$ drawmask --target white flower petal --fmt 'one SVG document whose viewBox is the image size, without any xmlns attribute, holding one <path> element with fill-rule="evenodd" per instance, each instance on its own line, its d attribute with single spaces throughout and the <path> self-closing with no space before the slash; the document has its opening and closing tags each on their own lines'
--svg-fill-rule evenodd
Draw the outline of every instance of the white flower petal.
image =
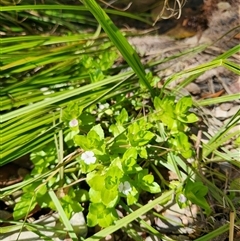
<svg viewBox="0 0 240 241">
<path fill-rule="evenodd" d="M 95 157 L 93 152 L 91 151 L 87 151 L 85 152 L 81 155 L 81 159 L 87 164 L 90 165 L 90 164 L 94 164 L 96 161 L 96 157 Z"/>
<path fill-rule="evenodd" d="M 179 202 L 184 203 L 187 201 L 187 197 L 186 199 L 185 195 L 181 194 L 179 196 L 179 200 L 178 198 Z"/>
<path fill-rule="evenodd" d="M 78 126 L 78 120 L 76 119 L 72 119 L 69 123 L 70 128 L 71 127 L 75 127 Z"/>
<path fill-rule="evenodd" d="M 102 104 L 99 104 L 99 109 L 102 110 L 106 107 Z"/>
<path fill-rule="evenodd" d="M 119 191 L 123 193 L 124 195 L 128 195 L 132 190 L 132 188 L 129 182 L 127 181 L 123 182 L 125 183 L 120 183 L 119 188 L 118 186 Z"/>
<path fill-rule="evenodd" d="M 120 183 L 118 188 L 120 193 L 121 192 L 122 192 L 124 187 L 123 183 Z"/>
</svg>

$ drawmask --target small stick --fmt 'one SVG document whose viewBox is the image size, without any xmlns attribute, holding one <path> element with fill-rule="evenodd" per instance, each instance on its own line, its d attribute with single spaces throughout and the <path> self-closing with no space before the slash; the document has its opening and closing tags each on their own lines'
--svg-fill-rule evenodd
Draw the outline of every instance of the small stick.
<svg viewBox="0 0 240 241">
<path fill-rule="evenodd" d="M 229 233 L 229 241 L 233 241 L 234 237 L 234 225 L 235 213 L 234 212 L 230 212 L 230 218 Z"/>
</svg>

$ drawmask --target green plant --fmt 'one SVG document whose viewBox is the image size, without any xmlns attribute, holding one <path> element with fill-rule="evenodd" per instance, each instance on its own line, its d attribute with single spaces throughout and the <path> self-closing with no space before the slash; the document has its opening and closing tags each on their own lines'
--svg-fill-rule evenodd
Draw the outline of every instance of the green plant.
<svg viewBox="0 0 240 241">
<path fill-rule="evenodd" d="M 197 156 L 192 144 L 198 138 L 192 133 L 190 127 L 199 119 L 190 111 L 192 107 L 205 106 L 239 99 L 239 94 L 227 95 L 213 99 L 194 101 L 188 96 L 181 98 L 178 91 L 206 71 L 218 66 L 222 66 L 235 73 L 239 73 L 238 65 L 227 59 L 239 51 L 239 46 L 234 47 L 212 61 L 178 73 L 173 73 L 168 79 L 161 90 L 154 88 L 159 79 L 154 72 L 145 73 L 145 68 L 134 51 L 123 36 L 129 33 L 122 34 L 94 1 L 84 1 L 87 6 L 47 5 L 24 5 L 22 0 L 19 5 L 2 7 L 0 17 L 4 23 L 0 28 L 6 35 L 1 40 L 3 57 L 1 55 L 1 112 L 1 166 L 30 152 L 34 168 L 23 182 L 1 189 L 0 198 L 5 198 L 21 188 L 24 194 L 14 208 L 14 221 L 8 221 L 11 225 L 1 228 L 2 232 L 21 230 L 23 226 L 36 231 L 38 226 L 26 223 L 27 213 L 46 207 L 59 212 L 62 221 L 72 240 L 78 240 L 69 221 L 72 213 L 82 211 L 84 206 L 89 227 L 97 225 L 105 228 L 86 240 L 100 239 L 134 221 L 144 222 L 139 217 L 152 209 L 154 205 L 166 203 L 174 198 L 181 208 L 194 203 L 205 210 L 207 217 L 211 211 L 207 202 L 207 194 L 213 197 L 219 206 L 224 205 L 236 212 L 233 202 L 236 193 L 231 189 L 231 195 L 227 195 L 198 170 L 210 163 L 223 159 L 239 168 L 238 156 L 221 148 L 227 140 L 240 136 L 237 131 L 231 131 L 239 121 L 239 112 L 234 116 L 206 143 L 202 143 L 202 157 Z M 148 63 L 147 67 L 151 67 L 184 56 L 192 59 L 192 54 L 203 50 L 208 46 L 200 46 L 152 63 Z M 105 30 L 111 41 L 97 28 L 97 32 L 86 33 L 85 26 L 96 27 L 98 23 L 89 15 L 89 9 Z M 164 168 L 177 174 L 178 181 L 167 182 L 158 169 Z M 171 92 L 167 89 L 170 82 L 178 79 L 184 79 Z M 126 216 L 119 220 L 117 213 L 119 206 L 123 208 Z M 148 232 L 163 237 L 161 233 L 144 224 Z M 109 13 L 131 16 L 128 13 L 105 9 Z M 117 48 L 132 69 L 126 69 L 129 66 L 120 60 Z M 140 208 L 134 211 L 124 203 L 135 204 Z M 146 197 L 152 201 L 144 205 L 139 197 Z M 238 179 L 231 183 L 230 188 L 235 189 L 238 184 Z M 228 227 L 209 235 L 212 237 L 218 235 Z M 60 23 L 55 34 L 55 22 Z M 234 144 L 239 145 L 239 137 Z"/>
<path fill-rule="evenodd" d="M 154 181 L 154 175 L 149 173 L 147 166 L 149 165 L 149 158 L 153 155 L 151 151 L 151 146 L 157 144 L 165 143 L 164 146 L 168 148 L 170 154 L 178 155 L 188 158 L 192 156 L 191 145 L 186 134 L 188 130 L 188 124 L 197 121 L 197 117 L 188 111 L 192 104 L 191 97 L 184 97 L 177 102 L 174 97 L 167 96 L 162 101 L 156 96 L 154 100 L 154 107 L 148 115 L 137 119 L 133 116 L 130 117 L 126 109 L 122 109 L 120 113 L 113 108 L 111 112 L 115 116 L 108 128 L 104 130 L 101 125 L 92 123 L 92 126 L 85 135 L 82 130 L 86 130 L 84 123 L 87 123 L 80 107 L 76 103 L 70 102 L 68 106 L 64 111 L 62 119 L 66 127 L 65 136 L 64 140 L 68 148 L 80 148 L 80 155 L 77 159 L 78 165 L 73 169 L 73 173 L 79 179 L 86 180 L 90 190 L 74 190 L 69 187 L 60 200 L 60 201 L 69 218 L 73 211 L 81 210 L 80 202 L 83 201 L 76 193 L 87 193 L 85 201 L 90 201 L 87 218 L 89 226 L 99 225 L 106 228 L 118 219 L 116 208 L 121 199 L 125 199 L 128 205 L 137 203 L 139 196 L 142 192 L 151 193 L 159 193 L 161 190 L 160 186 Z M 49 188 L 54 190 L 65 189 L 64 185 L 61 187 L 59 177 L 51 175 L 47 180 L 36 182 L 23 188 L 24 194 L 14 210 L 14 217 L 17 218 L 25 216 L 27 212 L 32 210 L 37 204 L 43 207 L 49 207 L 55 210 L 54 206 L 48 193 Z M 35 177 L 56 167 L 58 160 L 54 146 L 49 146 L 40 151 L 32 153 L 31 159 L 35 166 L 31 173 L 31 177 Z M 167 133 L 164 140 L 159 139 L 158 129 L 154 127 L 156 123 L 163 124 L 164 132 Z M 67 171 L 63 178 L 65 183 L 72 182 L 71 172 Z M 190 191 L 186 191 L 186 197 L 190 196 Z M 29 199 L 29 195 L 35 197 L 33 200 Z M 197 199 L 189 198 L 191 201 L 196 202 Z M 31 201 L 31 208 L 26 200 Z M 189 189 L 188 183 L 185 190 Z M 177 162 L 175 166 L 178 171 Z M 200 205 L 206 208 L 206 205 Z M 36 195 L 33 194 L 37 190 Z"/>
</svg>

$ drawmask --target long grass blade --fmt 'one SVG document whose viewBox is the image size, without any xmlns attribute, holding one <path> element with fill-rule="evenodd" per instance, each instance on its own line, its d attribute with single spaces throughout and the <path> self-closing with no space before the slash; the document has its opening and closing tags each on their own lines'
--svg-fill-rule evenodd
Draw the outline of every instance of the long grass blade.
<svg viewBox="0 0 240 241">
<path fill-rule="evenodd" d="M 153 97 L 154 97 L 154 93 L 152 88 L 147 79 L 146 80 L 146 75 L 145 70 L 136 52 L 129 43 L 119 30 L 114 24 L 108 16 L 97 3 L 93 0 L 83 0 L 83 2 L 88 8 L 97 20 L 107 34 L 110 39 L 118 49 L 120 51 L 124 58 L 136 73 L 140 80 L 148 89 L 152 96 Z"/>
</svg>

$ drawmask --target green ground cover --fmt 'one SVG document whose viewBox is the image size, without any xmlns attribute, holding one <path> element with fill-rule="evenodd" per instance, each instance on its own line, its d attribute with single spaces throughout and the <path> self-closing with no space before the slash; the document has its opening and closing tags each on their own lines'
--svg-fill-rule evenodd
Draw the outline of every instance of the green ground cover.
<svg viewBox="0 0 240 241">
<path fill-rule="evenodd" d="M 156 204 L 163 204 L 174 198 L 181 208 L 193 203 L 198 205 L 206 220 L 211 220 L 212 210 L 209 203 L 209 196 L 220 206 L 232 211 L 236 216 L 236 222 L 239 223 L 237 205 L 232 201 L 237 195 L 236 181 L 230 185 L 232 189 L 226 194 L 212 181 L 206 178 L 201 170 L 206 169 L 208 163 L 223 160 L 239 169 L 239 158 L 221 148 L 230 138 L 239 149 L 239 131 L 231 131 L 239 121 L 239 113 L 233 116 L 230 121 L 205 143 L 198 147 L 194 146 L 198 138 L 191 130 L 191 126 L 198 126 L 199 116 L 193 110 L 204 106 L 236 100 L 240 97 L 235 94 L 197 102 L 189 96 L 181 96 L 180 90 L 207 70 L 222 66 L 239 75 L 239 66 L 228 59 L 239 51 L 238 45 L 212 61 L 188 70 L 171 75 L 161 89 L 155 88 L 159 78 L 149 68 L 159 63 L 153 61 L 143 66 L 138 55 L 126 38 L 127 34 L 118 29 L 109 16 L 115 14 L 146 21 L 142 18 L 115 10 L 104 11 L 94 0 L 85 0 L 82 5 L 43 4 L 35 5 L 23 0 L 19 5 L 12 5 L 6 1 L 1 8 L 0 17 L 2 23 L 1 30 L 1 84 L 0 88 L 1 110 L 1 167 L 29 153 L 34 167 L 22 182 L 1 189 L 0 199 L 6 198 L 18 190 L 23 191 L 20 201 L 14 206 L 13 213 L 14 221 L 3 221 L 10 224 L 2 229 L 3 234 L 15 229 L 19 231 L 23 225 L 30 229 L 26 221 L 28 215 L 38 204 L 41 208 L 48 207 L 54 211 L 58 211 L 69 235 L 72 240 L 98 240 L 120 229 L 132 222 L 142 222 L 147 233 L 156 235 L 164 240 L 171 240 L 138 217 L 152 210 Z M 88 227 L 101 226 L 101 231 L 85 239 L 76 235 L 69 221 L 72 214 L 84 210 Z M 219 235 L 229 229 L 228 224 L 205 235 L 204 231 L 197 240 L 208 240 Z M 178 180 L 172 181 L 165 180 L 159 171 L 161 167 L 176 173 Z M 179 78 L 184 78 L 183 82 L 169 92 L 168 84 Z M 126 216 L 120 219 L 116 211 L 120 205 L 125 209 Z M 144 204 L 138 201 L 143 194 L 148 196 L 152 202 Z M 190 54 L 201 51 L 207 46 L 199 46 L 199 48 L 190 50 Z M 135 240 L 141 240 L 133 230 L 131 238 Z M 131 205 L 138 205 L 139 209 L 132 210 Z"/>
</svg>

